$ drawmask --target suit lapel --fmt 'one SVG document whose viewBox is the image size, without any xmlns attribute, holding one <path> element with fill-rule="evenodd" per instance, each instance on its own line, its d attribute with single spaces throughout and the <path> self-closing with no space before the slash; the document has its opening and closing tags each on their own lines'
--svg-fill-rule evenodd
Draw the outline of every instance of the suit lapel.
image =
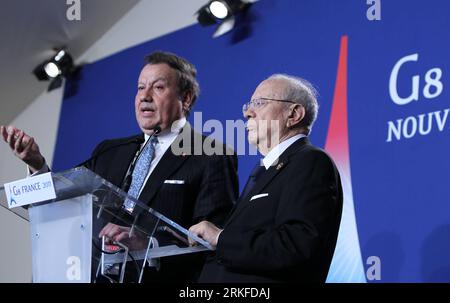
<svg viewBox="0 0 450 303">
<path fill-rule="evenodd" d="M 172 152 L 172 148 L 174 144 L 180 144 L 181 148 L 183 145 L 182 133 L 187 132 L 185 131 L 192 133 L 192 129 L 190 127 L 187 122 L 186 125 L 172 144 L 167 150 L 155 168 L 152 172 L 143 189 L 138 199 L 150 206 L 152 200 L 163 184 L 165 180 L 177 170 L 183 163 L 183 162 L 189 158 L 189 154 L 184 153 L 180 155 L 176 155 Z"/>
<path fill-rule="evenodd" d="M 240 198 L 235 208 L 232 212 L 226 225 L 230 222 L 241 212 L 250 205 L 249 199 L 256 193 L 257 193 L 264 189 L 281 170 L 286 166 L 287 162 L 281 162 L 276 166 L 272 166 L 266 171 L 262 174 L 258 181 L 249 193 L 245 196 Z"/>
<path fill-rule="evenodd" d="M 129 167 L 140 147 L 139 144 L 128 144 L 121 147 L 120 152 L 116 155 L 112 162 L 116 165 L 111 165 L 113 172 L 108 174 L 110 175 L 109 181 L 115 184 L 119 187 L 121 187 L 124 179 Z M 144 136 L 141 134 L 135 138 L 140 138 Z"/>
<path fill-rule="evenodd" d="M 277 164 L 279 165 L 269 167 L 269 169 L 264 172 L 258 181 L 249 193 L 244 197 L 242 197 L 244 201 L 249 200 L 254 194 L 259 192 L 264 189 L 264 188 L 284 167 L 287 163 L 287 160 L 283 161 L 279 163 Z"/>
<path fill-rule="evenodd" d="M 258 181 L 249 193 L 245 197 L 241 197 L 233 210 L 232 210 L 228 220 L 225 226 L 229 224 L 236 216 L 250 205 L 249 199 L 255 194 L 261 192 L 273 179 L 276 176 L 287 166 L 289 161 L 289 157 L 297 152 L 307 145 L 310 144 L 308 138 L 305 137 L 298 140 L 285 150 L 281 156 L 280 154 L 279 160 L 277 164 L 270 167 L 267 171 L 263 173 Z"/>
</svg>

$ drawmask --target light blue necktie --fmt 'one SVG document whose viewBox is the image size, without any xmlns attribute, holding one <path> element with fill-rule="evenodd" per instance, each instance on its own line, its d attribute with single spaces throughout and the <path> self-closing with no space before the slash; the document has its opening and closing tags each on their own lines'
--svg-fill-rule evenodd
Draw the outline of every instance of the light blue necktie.
<svg viewBox="0 0 450 303">
<path fill-rule="evenodd" d="M 151 162 L 154 156 L 155 146 L 158 141 L 157 137 L 152 136 L 147 140 L 149 140 L 140 154 L 137 159 L 135 167 L 132 173 L 132 181 L 127 194 L 135 198 L 138 198 L 140 190 L 143 185 L 150 168 Z M 135 204 L 133 201 L 127 199 L 124 203 L 125 209 L 130 213 L 133 211 Z"/>
</svg>

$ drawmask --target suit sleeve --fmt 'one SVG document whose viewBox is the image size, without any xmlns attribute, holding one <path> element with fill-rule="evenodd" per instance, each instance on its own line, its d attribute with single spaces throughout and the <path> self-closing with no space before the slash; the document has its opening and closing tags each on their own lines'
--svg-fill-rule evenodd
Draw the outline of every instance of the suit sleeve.
<svg viewBox="0 0 450 303">
<path fill-rule="evenodd" d="M 272 224 L 248 230 L 232 224 L 228 225 L 220 235 L 216 254 L 218 262 L 230 269 L 257 272 L 279 272 L 305 266 L 321 253 L 325 244 L 337 232 L 332 232 L 336 227 L 336 218 L 340 218 L 341 210 L 341 191 L 338 173 L 329 157 L 323 153 L 316 153 L 315 155 L 306 159 L 302 158 L 302 163 L 312 163 L 303 172 L 299 173 L 299 167 L 285 167 L 287 178 L 283 178 L 283 185 L 279 198 L 278 207 Z"/>
<path fill-rule="evenodd" d="M 77 165 L 77 167 L 79 166 L 83 166 L 93 171 L 95 171 L 96 161 L 97 156 L 102 152 L 107 145 L 108 141 L 106 140 L 104 140 L 97 145 L 91 154 L 90 158 L 83 162 Z"/>
<path fill-rule="evenodd" d="M 205 156 L 205 166 L 199 191 L 194 210 L 194 222 L 199 222 L 203 220 L 207 220 L 219 226 L 222 226 L 237 197 L 238 193 L 237 160 L 236 155 L 223 155 Z"/>
</svg>

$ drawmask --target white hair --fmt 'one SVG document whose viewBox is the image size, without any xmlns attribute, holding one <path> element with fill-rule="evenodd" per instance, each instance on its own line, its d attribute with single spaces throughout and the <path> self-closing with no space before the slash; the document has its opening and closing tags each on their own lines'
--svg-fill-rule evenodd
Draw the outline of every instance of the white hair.
<svg viewBox="0 0 450 303">
<path fill-rule="evenodd" d="M 266 80 L 281 80 L 287 83 L 287 88 L 284 92 L 282 98 L 286 100 L 292 101 L 302 105 L 305 109 L 305 116 L 301 124 L 301 126 L 305 128 L 309 134 L 315 121 L 317 117 L 319 105 L 318 106 L 317 95 L 318 95 L 317 91 L 310 82 L 304 79 L 297 77 L 285 74 L 273 74 Z"/>
</svg>

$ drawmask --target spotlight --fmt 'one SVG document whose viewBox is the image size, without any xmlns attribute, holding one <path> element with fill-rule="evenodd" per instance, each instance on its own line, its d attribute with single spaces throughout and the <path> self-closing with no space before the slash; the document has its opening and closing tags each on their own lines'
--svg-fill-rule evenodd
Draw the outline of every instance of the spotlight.
<svg viewBox="0 0 450 303">
<path fill-rule="evenodd" d="M 218 1 L 212 1 L 209 5 L 209 10 L 214 17 L 221 20 L 225 19 L 230 13 L 230 8 L 227 4 L 226 2 Z"/>
<path fill-rule="evenodd" d="M 205 5 L 200 8 L 196 13 L 198 22 L 203 26 L 207 26 L 215 24 L 219 24 L 219 25 L 214 34 L 213 37 L 217 37 L 222 35 L 230 31 L 234 27 L 235 21 L 235 16 L 242 11 L 246 9 L 253 3 L 259 0 L 212 0 Z"/>
<path fill-rule="evenodd" d="M 67 77 L 73 74 L 77 69 L 74 65 L 72 56 L 64 49 L 56 49 L 56 53 L 53 57 L 38 65 L 33 71 L 38 80 L 43 81 L 52 80 L 48 88 L 48 92 L 59 87 L 62 85 L 62 78 Z"/>
<path fill-rule="evenodd" d="M 61 74 L 61 70 L 59 68 L 55 63 L 51 62 L 49 62 L 44 66 L 44 70 L 49 78 L 54 78 Z"/>
</svg>

